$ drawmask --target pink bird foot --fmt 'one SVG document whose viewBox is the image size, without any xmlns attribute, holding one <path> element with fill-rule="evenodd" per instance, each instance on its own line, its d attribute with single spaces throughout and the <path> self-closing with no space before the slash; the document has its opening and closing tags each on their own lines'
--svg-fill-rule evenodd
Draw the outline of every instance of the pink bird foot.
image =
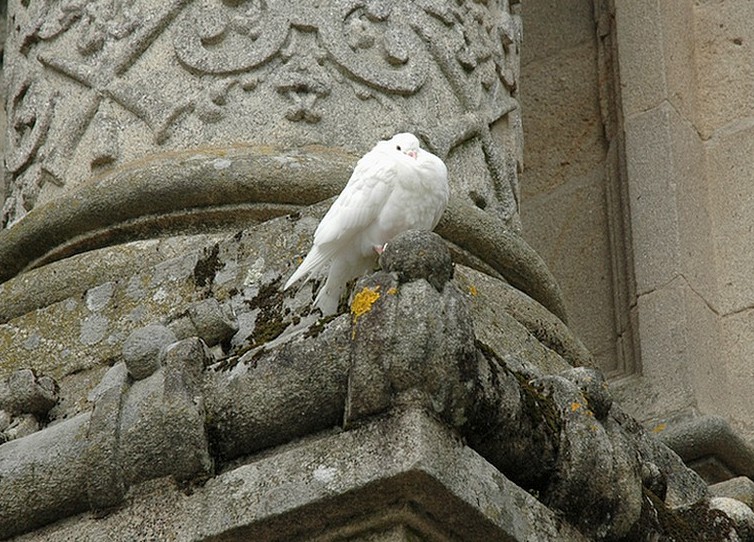
<svg viewBox="0 0 754 542">
<path fill-rule="evenodd" d="M 387 243 L 385 243 L 385 244 L 381 246 L 379 245 L 374 245 L 373 248 L 375 252 L 379 255 L 382 255 L 387 246 Z"/>
</svg>

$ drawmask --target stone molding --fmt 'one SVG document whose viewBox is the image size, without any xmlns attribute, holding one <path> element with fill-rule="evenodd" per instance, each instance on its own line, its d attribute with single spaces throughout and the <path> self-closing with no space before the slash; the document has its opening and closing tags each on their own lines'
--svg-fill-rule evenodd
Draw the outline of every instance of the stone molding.
<svg viewBox="0 0 754 542">
<path fill-rule="evenodd" d="M 695 470 L 711 485 L 739 476 L 754 477 L 754 449 L 741 438 L 723 417 L 710 415 L 703 415 L 691 419 L 662 426 L 663 430 L 658 432 L 659 438 L 679 455 L 689 466 Z"/>
<path fill-rule="evenodd" d="M 267 147 L 232 151 L 218 150 L 201 155 L 197 151 L 95 180 L 36 210 L 12 228 L 0 231 L 0 280 L 8 280 L 21 271 L 103 245 L 156 235 L 172 228 L 185 229 L 188 222 L 213 218 L 221 223 L 253 219 L 263 220 L 293 212 L 337 193 L 355 161 L 353 157 L 335 150 L 319 148 L 284 150 Z M 436 231 L 461 250 L 461 262 L 473 257 L 542 304 L 563 321 L 567 320 L 560 290 L 555 280 L 536 252 L 500 219 L 457 197 L 453 197 Z M 34 308 L 21 299 L 15 309 L 14 294 L 6 294 L 4 308 L 0 310 L 0 321 Z M 286 184 L 284 180 L 293 175 L 297 178 L 296 184 Z M 8 282 L 0 287 L 13 290 L 13 285 Z M 25 298 L 24 289 L 18 293 Z"/>
<path fill-rule="evenodd" d="M 499 314 L 490 323 L 452 279 L 449 257 L 428 259 L 422 256 L 445 248 L 438 235 L 402 236 L 390 243 L 383 256 L 390 273 L 382 271 L 366 277 L 355 285 L 350 314 L 308 325 L 217 362 L 199 338 L 187 338 L 169 345 L 160 337 L 156 349 L 145 346 L 144 354 L 159 357 L 153 375 L 131 374 L 130 358 L 113 366 L 90 396 L 95 409 L 0 446 L 0 533 L 7 537 L 77 513 L 123 505 L 130 490 L 147 481 L 166 476 L 197 485 L 195 502 L 211 507 L 219 501 L 211 493 L 237 472 L 255 472 L 255 454 L 264 453 L 262 464 L 276 465 L 273 458 L 308 449 L 310 439 L 357 439 L 363 426 L 384 427 L 384 418 L 406 411 L 421 413 L 409 438 L 421 433 L 428 415 L 446 432 L 460 436 L 466 444 L 453 444 L 464 456 L 484 458 L 489 468 L 538 496 L 540 503 L 531 510 L 557 510 L 589 539 L 620 538 L 665 529 L 662 517 L 676 517 L 678 508 L 693 507 L 690 522 L 714 513 L 706 507 L 707 486 L 668 449 L 650 437 L 614 404 L 601 374 L 589 368 L 569 368 L 564 360 L 531 340 L 520 324 Z M 265 510 L 281 515 L 289 504 L 270 494 L 241 491 L 259 505 L 238 504 L 248 512 L 229 516 L 253 523 L 228 525 L 224 515 L 218 521 L 232 532 L 267 528 Z M 503 528 L 525 541 L 534 527 L 516 514 L 511 524 L 484 506 L 481 518 L 472 525 L 487 537 L 490 529 Z M 443 460 L 442 469 L 429 476 L 412 470 L 404 481 L 427 487 L 441 480 L 437 490 L 445 493 L 456 469 Z M 322 469 L 310 464 L 285 477 L 339 479 L 323 457 Z M 559 370 L 546 374 L 529 360 L 549 355 Z M 543 529 L 564 533 L 572 532 L 545 513 Z M 519 347 L 509 342 L 490 344 L 494 333 L 522 337 Z M 388 469 L 375 487 L 389 487 L 403 476 L 401 467 L 394 478 Z M 397 498 L 410 500 L 422 508 L 426 493 L 412 491 Z M 292 303 L 290 318 L 307 319 L 305 307 Z M 409 514 L 400 519 L 421 532 L 427 526 Z M 202 536 L 221 536 L 203 531 L 214 524 L 202 518 L 196 528 Z M 511 498 L 496 485 L 490 499 Z M 216 307 L 208 312 L 223 321 L 227 316 Z M 180 316 L 171 322 L 175 330 L 185 329 Z M 340 450 L 353 466 L 353 450 Z M 239 499 L 239 491 L 230 491 L 224 499 Z M 737 528 L 728 518 L 718 528 Z M 512 489 L 528 503 L 531 496 Z M 307 496 L 306 492 L 291 490 L 284 493 Z M 475 487 L 464 480 L 454 487 Z M 201 327 L 211 335 L 216 325 Z M 325 499 L 314 510 L 333 502 Z M 459 514 L 472 513 L 462 505 Z"/>
<path fill-rule="evenodd" d="M 39 205 L 55 200 L 88 180 L 152 156 L 232 142 L 302 146 L 318 144 L 362 154 L 379 139 L 407 129 L 416 132 L 435 153 L 448 160 L 454 193 L 497 214 L 509 227 L 518 227 L 518 171 L 521 154 L 521 129 L 517 109 L 520 21 L 507 0 L 486 3 L 427 0 L 411 5 L 394 1 L 318 5 L 304 0 L 237 3 L 178 0 L 158 4 L 144 0 L 129 3 L 89 0 L 48 4 L 11 3 L 9 15 L 13 19 L 4 58 L 9 70 L 7 104 L 9 124 L 7 165 L 11 179 L 3 211 L 3 228 L 13 224 Z"/>
<path fill-rule="evenodd" d="M 269 541 L 353 539 L 402 526 L 426 540 L 445 540 L 447 536 L 467 540 L 565 540 L 577 542 L 588 540 L 527 493 L 508 480 L 471 449 L 462 445 L 448 429 L 420 410 L 406 409 L 384 418 L 376 419 L 351 431 L 326 434 L 217 475 L 204 486 L 178 499 L 143 499 L 133 508 L 127 507 L 101 519 L 83 518 L 35 533 L 52 542 L 73 535 L 82 541 L 98 536 L 118 538 L 133 532 L 131 514 L 139 514 L 142 537 L 151 524 L 159 522 L 161 536 L 177 540 L 264 540 Z M 166 491 L 175 492 L 170 482 L 160 481 Z M 384 508 L 381 502 L 393 503 Z"/>
</svg>

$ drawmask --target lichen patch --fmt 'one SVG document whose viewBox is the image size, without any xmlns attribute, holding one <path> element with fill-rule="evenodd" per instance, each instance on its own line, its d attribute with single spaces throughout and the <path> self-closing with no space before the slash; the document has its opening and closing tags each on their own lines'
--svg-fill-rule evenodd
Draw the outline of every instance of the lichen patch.
<svg viewBox="0 0 754 542">
<path fill-rule="evenodd" d="M 355 326 L 359 318 L 371 310 L 374 303 L 380 298 L 379 287 L 379 284 L 373 288 L 365 287 L 359 292 L 355 294 L 350 308 L 353 319 L 353 326 L 352 339 L 355 338 L 355 334 L 356 330 Z"/>
</svg>

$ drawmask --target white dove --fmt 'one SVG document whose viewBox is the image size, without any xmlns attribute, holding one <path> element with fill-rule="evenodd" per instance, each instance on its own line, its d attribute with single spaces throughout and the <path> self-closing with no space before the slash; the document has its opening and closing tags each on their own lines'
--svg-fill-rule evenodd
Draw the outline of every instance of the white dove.
<svg viewBox="0 0 754 542">
<path fill-rule="evenodd" d="M 313 246 L 304 260 L 285 285 L 284 290 L 304 276 L 308 277 L 329 263 L 330 267 L 326 281 L 316 297 L 314 305 L 325 315 L 335 314 L 342 294 L 348 281 L 373 269 L 375 262 L 375 254 L 380 254 L 387 243 L 399 233 L 414 229 L 431 231 L 438 223 L 448 203 L 449 191 L 446 166 L 440 158 L 420 148 L 418 139 L 412 133 L 400 133 L 388 140 L 379 142 L 359 160 L 346 186 L 325 215 L 314 234 Z"/>
</svg>

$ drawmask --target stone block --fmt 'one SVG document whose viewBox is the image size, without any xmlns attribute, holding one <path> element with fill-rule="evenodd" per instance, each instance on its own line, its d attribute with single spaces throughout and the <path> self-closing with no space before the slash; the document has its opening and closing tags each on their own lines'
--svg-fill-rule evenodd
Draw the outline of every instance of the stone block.
<svg viewBox="0 0 754 542">
<path fill-rule="evenodd" d="M 526 238 L 541 255 L 552 269 L 561 287 L 570 318 L 569 326 L 593 353 L 598 364 L 606 373 L 616 373 L 619 363 L 616 350 L 616 328 L 610 251 L 606 210 L 604 206 L 604 178 L 601 170 L 596 170 L 585 177 L 576 179 L 546 195 L 522 201 L 522 219 Z"/>
<path fill-rule="evenodd" d="M 732 393 L 735 387 L 730 380 L 729 368 L 719 366 L 723 338 L 718 316 L 695 289 L 691 288 L 684 277 L 678 277 L 660 289 L 643 295 L 638 300 L 637 317 L 642 363 L 639 372 L 632 378 L 614 383 L 613 389 L 624 407 L 640 420 L 653 423 L 693 408 L 698 408 L 709 413 L 726 413 L 733 402 Z"/>
<path fill-rule="evenodd" d="M 450 539 L 485 542 L 492 540 L 556 540 L 566 542 L 584 542 L 588 539 L 566 524 L 540 502 L 514 484 L 431 417 L 419 411 L 410 410 L 374 420 L 354 430 L 322 435 L 253 458 L 247 463 L 219 475 L 187 495 L 165 480 L 150 482 L 141 490 L 136 487 L 132 502 L 99 520 L 85 514 L 19 538 L 19 542 L 41 537 L 48 542 L 150 536 L 182 542 L 193 540 L 214 540 L 220 542 L 248 540 L 279 541 L 317 539 L 343 539 L 376 542 L 399 542 L 406 533 L 416 536 L 407 540 L 440 541 Z"/>
<path fill-rule="evenodd" d="M 400 284 L 389 274 L 381 272 L 362 279 L 356 284 L 351 305 L 353 318 L 352 353 L 345 421 L 346 427 L 352 426 L 361 419 L 388 410 L 393 404 L 406 402 L 417 403 L 436 414 L 452 427 L 459 427 L 467 420 L 469 407 L 468 391 L 476 371 L 476 359 L 473 326 L 468 301 L 454 285 L 446 285 L 441 294 L 424 279 Z M 372 292 L 376 295 L 374 302 L 362 312 L 358 308 L 359 297 Z M 398 263 L 393 256 L 388 261 Z"/>
<path fill-rule="evenodd" d="M 674 114 L 669 104 L 665 103 L 658 107 L 625 119 L 626 151 L 632 158 L 627 163 L 634 261 L 637 293 L 641 295 L 667 283 L 681 272 L 681 253 L 679 223 L 677 161 L 681 158 L 674 155 L 670 116 Z"/>
<path fill-rule="evenodd" d="M 526 65 L 533 61 L 571 49 L 593 39 L 594 32 L 593 11 L 592 3 L 588 0 L 578 0 L 565 3 L 542 0 L 530 0 L 522 3 L 522 17 L 525 22 L 524 43 L 522 51 L 522 64 Z"/>
<path fill-rule="evenodd" d="M 751 428 L 754 421 L 754 414 L 751 409 L 752 382 L 754 382 L 754 368 L 752 361 L 754 354 L 754 309 L 748 309 L 723 317 L 720 325 L 723 345 L 720 356 L 725 362 L 725 367 L 729 375 L 727 386 L 723 392 L 729 397 L 727 413 L 734 425 L 750 443 L 754 443 L 754 432 Z"/>
<path fill-rule="evenodd" d="M 660 0 L 656 4 L 657 12 L 656 16 L 661 26 L 661 43 L 662 63 L 667 89 L 667 99 L 682 117 L 690 122 L 696 122 L 698 115 L 696 52 L 699 43 L 695 31 L 695 2 L 691 0 L 675 0 L 671 2 Z M 645 81 L 640 77 L 636 79 L 625 79 L 624 86 L 642 86 Z M 635 51 L 620 50 L 620 57 L 633 55 Z M 687 155 L 692 161 L 695 155 Z"/>
<path fill-rule="evenodd" d="M 686 363 L 690 380 L 694 389 L 698 409 L 706 414 L 715 415 L 727 415 L 734 404 L 742 400 L 742 397 L 733 394 L 734 387 L 731 382 L 736 379 L 729 365 L 722 363 L 724 348 L 720 317 L 703 297 L 704 290 L 700 291 L 687 285 L 684 289 L 683 296 L 685 307 L 685 334 L 687 345 L 688 359 Z M 663 360 L 656 360 L 658 364 Z"/>
<path fill-rule="evenodd" d="M 590 39 L 573 47 L 531 63 L 526 69 L 526 89 L 522 96 L 522 119 L 526 141 L 521 186 L 523 200 L 546 194 L 575 178 L 580 179 L 596 170 L 602 170 L 606 149 L 602 120 L 600 115 L 596 59 L 597 53 L 595 43 Z M 546 44 L 536 43 L 536 47 L 547 48 Z"/>
<path fill-rule="evenodd" d="M 715 138 L 706 143 L 705 148 L 710 207 L 714 218 L 714 227 L 712 234 L 717 256 L 716 263 L 720 301 L 719 309 L 722 314 L 729 314 L 754 305 L 754 277 L 751 271 L 754 267 L 754 253 L 751 249 L 751 241 L 754 234 L 754 185 L 751 181 L 754 176 L 754 126 L 750 124 Z"/>
<path fill-rule="evenodd" d="M 672 162 L 672 177 L 668 180 L 675 191 L 675 203 L 678 209 L 678 238 L 680 253 L 680 268 L 689 285 L 716 311 L 719 304 L 716 270 L 717 257 L 715 250 L 713 229 L 718 219 L 710 205 L 711 193 L 711 185 L 705 171 L 704 160 L 704 147 L 694 126 L 673 107 L 667 110 L 668 134 L 670 141 L 670 155 L 664 158 Z M 642 203 L 651 207 L 651 201 Z"/>
<path fill-rule="evenodd" d="M 635 272 L 638 296 L 666 284 L 677 275 L 683 274 L 689 282 L 709 303 L 716 304 L 714 273 L 708 264 L 716 258 L 710 239 L 712 223 L 702 160 L 703 148 L 692 125 L 678 114 L 675 108 L 666 102 L 656 108 L 626 119 L 626 150 L 629 155 L 627 163 Z"/>
<path fill-rule="evenodd" d="M 625 118 L 648 110 L 657 106 L 668 97 L 666 70 L 663 45 L 664 37 L 663 19 L 659 17 L 664 0 L 637 0 L 629 2 L 616 2 L 617 46 L 621 54 L 618 57 L 621 80 L 627 82 L 621 85 L 622 110 Z"/>
<path fill-rule="evenodd" d="M 638 332 L 641 339 L 641 372 L 634 377 L 614 383 L 613 390 L 618 401 L 634 416 L 641 420 L 662 419 L 669 412 L 683 411 L 691 407 L 695 401 L 693 384 L 689 374 L 690 353 L 687 338 L 687 309 L 684 300 L 685 283 L 680 277 L 661 288 L 641 296 L 638 300 Z"/>
<path fill-rule="evenodd" d="M 750 23 L 754 18 L 754 5 L 746 0 L 726 0 L 722 2 L 698 1 L 694 10 L 696 22 L 695 34 L 697 38 L 695 48 L 700 112 L 699 129 L 705 140 L 718 132 L 724 133 L 738 122 L 754 116 L 754 26 Z"/>
<path fill-rule="evenodd" d="M 669 101 L 686 118 L 692 120 L 696 118 L 697 104 L 694 58 L 695 43 L 694 38 L 694 6 L 690 0 L 681 0 L 670 3 L 662 0 L 639 0 L 630 2 L 617 2 L 615 6 L 618 44 L 618 58 L 621 81 L 621 108 L 626 118 L 646 111 L 658 106 L 664 101 Z"/>
</svg>

